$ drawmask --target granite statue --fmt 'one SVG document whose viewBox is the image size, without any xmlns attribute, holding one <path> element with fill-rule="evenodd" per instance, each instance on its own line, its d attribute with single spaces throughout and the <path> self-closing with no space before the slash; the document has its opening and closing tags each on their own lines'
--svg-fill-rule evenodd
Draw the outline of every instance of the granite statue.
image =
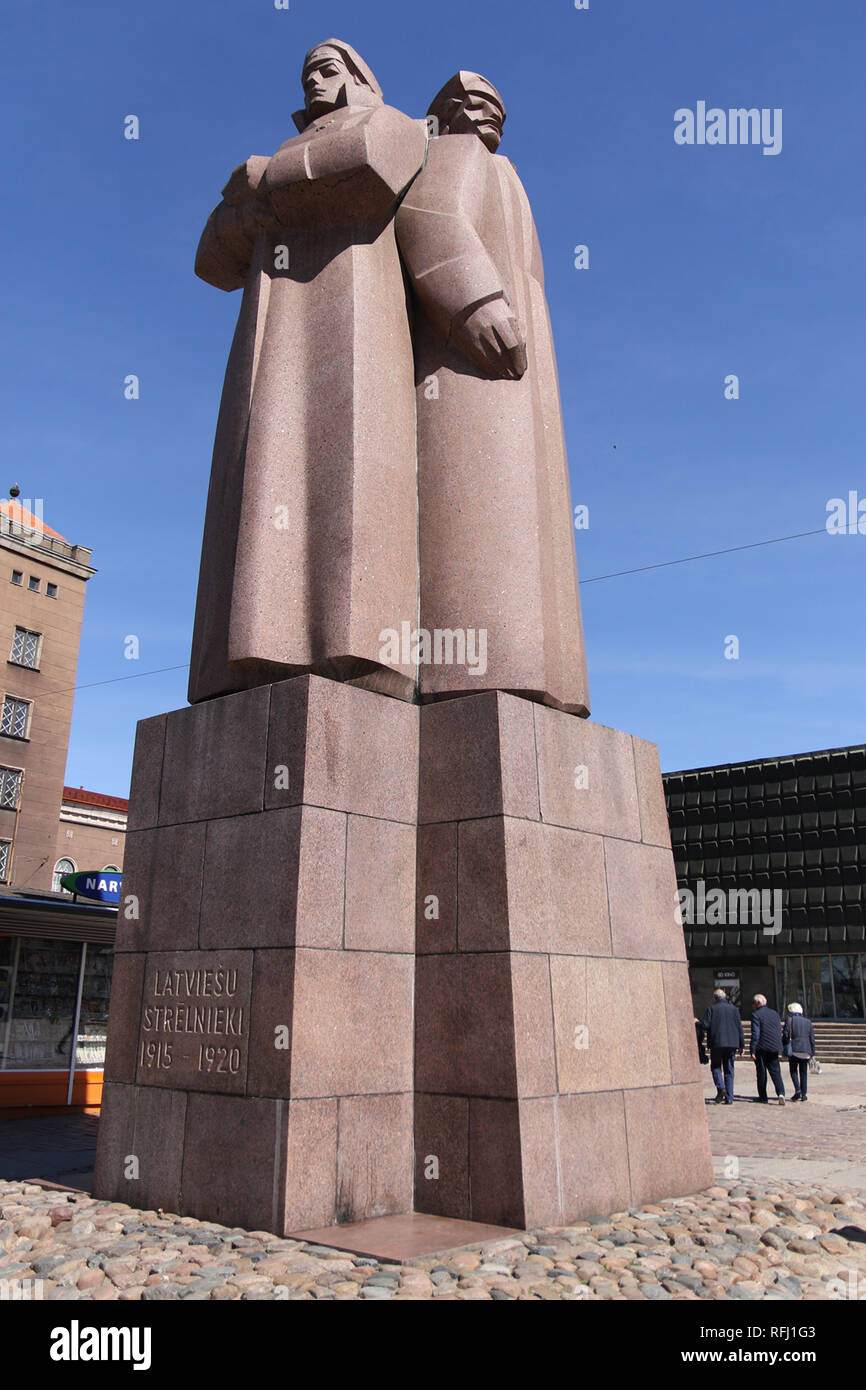
<svg viewBox="0 0 866 1390">
<path fill-rule="evenodd" d="M 412 351 L 403 278 L 395 240 L 394 217 L 402 193 L 421 168 L 427 145 L 426 125 L 384 104 L 380 86 L 364 60 L 347 44 L 331 38 L 308 52 L 303 67 L 304 109 L 294 117 L 300 131 L 269 158 L 252 156 L 234 171 L 202 234 L 195 265 L 197 275 L 225 291 L 244 290 L 226 374 L 213 454 L 192 649 L 189 698 L 193 702 L 308 672 L 407 697 L 414 691 L 415 668 L 380 663 L 382 615 L 417 612 L 417 510 Z"/>
</svg>

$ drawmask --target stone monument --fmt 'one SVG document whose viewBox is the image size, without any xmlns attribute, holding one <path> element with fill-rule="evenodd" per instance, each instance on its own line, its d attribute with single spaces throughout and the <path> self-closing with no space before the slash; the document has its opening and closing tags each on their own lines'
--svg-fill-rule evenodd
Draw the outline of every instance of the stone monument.
<svg viewBox="0 0 866 1390">
<path fill-rule="evenodd" d="M 655 746 L 590 721 L 566 459 L 540 252 L 527 198 L 511 164 L 497 154 L 506 110 L 498 91 L 481 75 L 460 71 L 435 97 L 425 124 L 386 106 L 373 73 L 351 46 L 331 38 L 306 55 L 299 132 L 270 158 L 252 157 L 232 175 L 202 237 L 195 268 L 212 285 L 244 292 L 217 425 L 193 644 L 188 708 L 140 722 L 136 742 L 95 1187 L 96 1195 L 280 1234 L 410 1212 L 521 1227 L 562 1223 L 709 1186 L 712 1174 L 661 776 Z"/>
</svg>

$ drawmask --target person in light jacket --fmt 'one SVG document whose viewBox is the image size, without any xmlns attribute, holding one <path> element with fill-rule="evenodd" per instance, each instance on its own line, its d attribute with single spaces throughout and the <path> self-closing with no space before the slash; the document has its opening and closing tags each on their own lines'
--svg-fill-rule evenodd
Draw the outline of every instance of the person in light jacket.
<svg viewBox="0 0 866 1390">
<path fill-rule="evenodd" d="M 814 1030 L 811 1020 L 806 1017 L 800 1003 L 790 1003 L 787 1008 L 788 1016 L 783 1027 L 783 1049 L 789 1061 L 790 1076 L 794 1089 L 793 1101 L 805 1102 L 807 1098 L 807 1086 L 809 1070 L 809 1063 L 816 1050 Z"/>
</svg>

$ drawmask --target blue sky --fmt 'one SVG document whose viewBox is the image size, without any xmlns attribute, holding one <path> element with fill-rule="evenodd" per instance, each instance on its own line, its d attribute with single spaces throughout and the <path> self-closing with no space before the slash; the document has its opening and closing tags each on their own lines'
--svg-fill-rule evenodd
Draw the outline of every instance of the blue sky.
<svg viewBox="0 0 866 1390">
<path fill-rule="evenodd" d="M 136 719 L 185 704 L 186 670 L 122 679 L 188 661 L 211 448 L 224 367 L 240 300 L 197 281 L 191 268 L 200 231 L 231 170 L 250 153 L 269 154 L 292 133 L 303 52 L 331 34 L 349 40 L 369 61 L 390 103 L 416 116 L 456 68 L 482 70 L 502 91 L 509 111 L 503 145 L 529 192 L 542 244 L 558 359 L 574 501 L 589 506 L 590 528 L 576 535 L 581 579 L 823 527 L 829 498 L 865 491 L 866 323 L 863 268 L 866 20 L 862 0 L 726 0 L 724 7 L 687 0 L 592 0 L 586 12 L 563 0 L 419 4 L 291 0 L 287 12 L 265 0 L 151 0 L 144 5 L 5 0 L 2 32 L 9 61 L 0 97 L 5 143 L 3 408 L 6 480 L 44 502 L 44 519 L 72 541 L 92 546 L 98 574 L 89 582 L 67 782 L 125 796 Z M 864 740 L 864 535 L 818 536 L 582 586 L 593 718 L 658 742 L 665 770 L 857 742 Z M 697 105 L 783 109 L 783 151 L 674 144 L 674 111 Z M 140 400 L 123 399 L 127 373 L 141 378 Z M 140 117 L 140 140 L 122 138 L 127 114 Z M 589 245 L 590 269 L 573 268 L 575 245 Z M 724 399 L 725 376 L 740 376 L 740 400 Z M 124 659 L 127 635 L 139 636 L 140 660 Z M 727 636 L 740 638 L 739 660 L 724 659 Z"/>
</svg>

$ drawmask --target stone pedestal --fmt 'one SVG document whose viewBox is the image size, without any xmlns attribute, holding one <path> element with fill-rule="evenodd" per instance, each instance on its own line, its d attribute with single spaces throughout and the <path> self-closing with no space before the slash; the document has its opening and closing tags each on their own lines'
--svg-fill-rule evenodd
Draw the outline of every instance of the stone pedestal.
<svg viewBox="0 0 866 1390">
<path fill-rule="evenodd" d="M 103 1197 L 277 1233 L 412 1209 L 413 957 L 419 710 L 411 705 L 316 677 L 302 677 L 196 705 L 138 725 L 122 893 L 139 917 L 120 910 L 95 1191 Z"/>
<path fill-rule="evenodd" d="M 685 959 L 660 774 L 654 746 L 523 699 L 492 692 L 420 707 L 314 676 L 304 676 L 192 706 L 138 725 L 95 1185 L 97 1196 L 280 1233 L 412 1211 L 518 1227 L 563 1222 L 701 1188 L 712 1181 Z"/>
<path fill-rule="evenodd" d="M 713 1183 L 683 935 L 676 911 L 676 883 L 656 746 L 579 718 L 503 694 L 491 693 L 423 708 L 418 842 L 415 1075 L 416 1207 L 419 1211 L 524 1227 L 565 1223 L 700 1189 Z"/>
</svg>

